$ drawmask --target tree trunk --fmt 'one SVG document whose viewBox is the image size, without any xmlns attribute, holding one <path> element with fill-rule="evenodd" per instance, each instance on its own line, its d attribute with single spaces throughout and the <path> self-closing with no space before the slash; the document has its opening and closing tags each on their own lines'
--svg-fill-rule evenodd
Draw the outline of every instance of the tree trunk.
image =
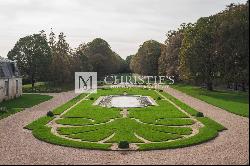
<svg viewBox="0 0 250 166">
<path fill-rule="evenodd" d="M 32 93 L 34 91 L 34 87 L 35 83 L 34 76 L 32 74 L 31 79 L 32 89 Z"/>
<path fill-rule="evenodd" d="M 227 89 L 231 89 L 231 86 L 229 82 L 227 84 Z"/>
<path fill-rule="evenodd" d="M 34 90 L 34 84 L 35 84 L 34 80 L 32 80 L 32 93 Z"/>
<path fill-rule="evenodd" d="M 207 90 L 212 91 L 213 91 L 213 84 L 214 83 L 210 82 L 208 83 L 207 84 Z"/>
<path fill-rule="evenodd" d="M 245 83 L 244 81 L 242 84 L 242 91 L 245 92 L 246 92 L 246 88 Z"/>
<path fill-rule="evenodd" d="M 236 83 L 234 83 L 234 90 L 237 91 L 238 89 L 238 84 Z"/>
</svg>

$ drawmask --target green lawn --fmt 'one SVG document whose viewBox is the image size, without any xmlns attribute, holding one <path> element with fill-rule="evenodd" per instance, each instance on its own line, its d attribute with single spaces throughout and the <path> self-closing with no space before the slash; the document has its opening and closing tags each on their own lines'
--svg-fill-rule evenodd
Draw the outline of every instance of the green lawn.
<svg viewBox="0 0 250 166">
<path fill-rule="evenodd" d="M 73 88 L 71 84 L 67 84 L 53 85 L 53 83 L 45 82 L 36 82 L 34 86 L 34 89 L 32 89 L 32 84 L 27 84 L 23 85 L 23 87 L 22 88 L 24 93 L 57 93 L 65 91 L 73 90 Z"/>
<path fill-rule="evenodd" d="M 5 107 L 7 110 L 3 112 L 4 111 L 0 111 L 0 119 L 2 119 L 10 115 L 23 110 L 25 108 L 29 108 L 33 106 L 41 103 L 51 99 L 52 97 L 47 95 L 31 94 L 23 94 L 23 95 L 17 98 L 12 100 L 8 100 L 1 103 L 0 102 L 0 107 Z"/>
<path fill-rule="evenodd" d="M 94 149 L 109 150 L 113 143 L 118 143 L 122 141 L 126 141 L 137 144 L 140 150 L 160 149 L 175 148 L 193 145 L 207 141 L 217 136 L 219 131 L 226 129 L 224 127 L 208 118 L 204 117 L 200 118 L 196 117 L 197 111 L 189 107 L 183 103 L 169 95 L 163 92 L 157 92 L 153 90 L 138 88 L 113 88 L 115 89 L 105 88 L 107 89 L 98 90 L 98 93 L 90 95 L 87 99 L 83 100 L 68 111 L 67 113 L 60 115 L 65 110 L 66 110 L 85 97 L 87 95 L 80 95 L 74 99 L 57 108 L 52 112 L 61 118 L 59 118 L 54 122 L 61 125 L 57 129 L 58 134 L 69 139 L 58 137 L 51 132 L 51 128 L 46 125 L 56 117 L 43 117 L 29 124 L 26 128 L 32 130 L 33 135 L 39 139 L 54 144 L 72 147 L 90 149 Z M 141 95 L 150 96 L 155 99 L 163 95 L 184 109 L 187 109 L 190 114 L 195 121 L 179 110 L 176 107 L 166 100 L 157 100 L 158 106 L 151 106 L 143 108 L 132 108 L 128 109 L 129 112 L 128 117 L 124 118 L 120 115 L 121 108 L 106 108 L 99 106 L 94 106 L 93 104 L 98 97 L 112 94 L 113 95 L 122 95 L 125 91 L 130 95 Z M 198 121 L 205 126 L 199 129 L 200 131 L 197 135 L 191 136 L 193 130 L 191 125 Z M 141 137 L 151 142 L 152 143 L 146 143 L 139 137 Z M 98 143 L 101 141 L 109 137 L 104 143 Z M 94 100 L 89 99 L 94 98 Z M 79 141 L 74 141 L 75 139 Z"/>
<path fill-rule="evenodd" d="M 45 86 L 45 82 L 36 82 L 35 85 L 35 87 L 44 86 Z M 32 84 L 26 84 L 22 86 L 24 87 L 22 88 L 32 88 Z"/>
<path fill-rule="evenodd" d="M 180 84 L 172 85 L 172 87 L 176 89 L 189 95 L 204 101 L 208 103 L 228 111 L 241 116 L 248 117 L 249 117 L 249 96 L 248 92 L 240 92 L 221 90 L 209 91 L 205 89 L 198 87 L 188 85 Z"/>
</svg>

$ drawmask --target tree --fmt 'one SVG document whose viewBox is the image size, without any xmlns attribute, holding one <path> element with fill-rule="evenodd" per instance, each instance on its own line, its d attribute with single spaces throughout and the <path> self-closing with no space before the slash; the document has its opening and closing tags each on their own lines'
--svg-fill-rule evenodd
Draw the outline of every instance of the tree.
<svg viewBox="0 0 250 166">
<path fill-rule="evenodd" d="M 28 78 L 32 84 L 32 88 L 34 88 L 35 79 L 40 81 L 48 79 L 49 67 L 51 63 L 51 51 L 49 46 L 47 42 L 46 36 L 42 30 L 39 34 L 35 34 L 21 38 L 18 41 L 15 45 L 13 49 L 8 53 L 7 57 L 12 60 L 16 60 L 21 72 L 23 76 Z"/>
<path fill-rule="evenodd" d="M 249 7 L 248 3 L 244 5 L 238 5 L 232 4 L 228 6 L 226 10 L 217 15 L 217 22 L 218 26 L 216 35 L 218 40 L 216 42 L 218 53 L 221 57 L 221 73 L 223 77 L 223 81 L 230 85 L 232 82 L 234 85 L 234 89 L 237 90 L 239 85 L 243 86 L 242 87 L 243 92 L 247 89 L 245 87 L 249 82 Z"/>
<path fill-rule="evenodd" d="M 99 78 L 108 74 L 115 73 L 117 73 L 121 71 L 123 65 L 122 65 L 124 60 L 110 48 L 110 45 L 104 40 L 100 38 L 97 38 L 93 40 L 93 41 L 86 44 L 86 47 L 84 51 L 84 55 L 88 58 L 90 65 L 91 63 L 92 69 L 92 70 L 98 73 L 98 78 Z"/>
<path fill-rule="evenodd" d="M 161 44 L 158 42 L 153 40 L 149 40 L 149 41 L 144 42 L 142 46 L 141 45 L 137 53 L 133 56 L 131 60 L 130 67 L 131 68 L 133 72 L 144 75 L 158 75 L 158 60 L 161 54 L 161 50 L 162 44 Z"/>
<path fill-rule="evenodd" d="M 92 67 L 87 56 L 84 53 L 86 48 L 86 44 L 80 44 L 72 54 L 73 54 L 73 58 L 72 62 L 73 62 L 71 66 L 72 66 L 72 75 L 75 72 L 83 72 L 92 71 Z"/>
<path fill-rule="evenodd" d="M 134 55 L 129 55 L 131 56 L 127 56 L 125 62 L 125 69 L 127 73 L 131 73 L 132 72 L 130 67 L 131 59 L 132 59 Z"/>
<path fill-rule="evenodd" d="M 58 37 L 58 41 L 56 43 L 55 38 L 53 31 L 50 34 L 50 39 L 49 41 L 52 53 L 52 63 L 50 68 L 51 70 L 52 76 L 51 80 L 56 84 L 66 83 L 71 81 L 73 77 L 71 71 L 72 58 L 71 53 L 71 49 L 66 41 L 64 33 L 61 32 Z"/>
<path fill-rule="evenodd" d="M 162 49 L 161 55 L 159 59 L 159 75 L 163 75 L 174 76 L 177 81 L 179 78 L 179 58 L 180 50 L 182 46 L 182 42 L 184 37 L 184 33 L 185 29 L 190 25 L 188 24 L 182 24 L 180 28 L 178 30 L 174 31 L 169 31 L 167 34 L 167 38 L 165 42 L 165 44 Z"/>
<path fill-rule="evenodd" d="M 205 18 L 201 18 L 192 26 L 186 29 L 184 34 L 184 38 L 181 49 L 180 60 L 180 68 L 181 78 L 184 80 L 193 80 L 197 82 L 206 83 L 207 89 L 212 90 L 214 81 L 219 80 L 220 84 L 225 83 L 229 84 L 234 83 L 234 89 L 237 90 L 240 83 L 242 90 L 246 90 L 246 87 L 249 83 L 249 7 L 248 3 L 239 5 L 232 4 L 227 7 L 227 9 L 217 14 Z"/>
<path fill-rule="evenodd" d="M 200 18 L 194 26 L 189 28 L 188 29 L 185 34 L 184 37 L 183 45 L 181 49 L 180 64 L 180 68 L 184 79 L 189 78 L 187 79 L 192 79 L 196 81 L 201 82 L 206 84 L 208 90 L 213 90 L 213 84 L 218 75 L 218 71 L 219 64 L 217 63 L 219 58 L 217 50 L 215 48 L 215 39 L 216 37 L 215 32 L 216 28 L 215 23 L 215 16 L 209 16 L 211 17 Z"/>
</svg>

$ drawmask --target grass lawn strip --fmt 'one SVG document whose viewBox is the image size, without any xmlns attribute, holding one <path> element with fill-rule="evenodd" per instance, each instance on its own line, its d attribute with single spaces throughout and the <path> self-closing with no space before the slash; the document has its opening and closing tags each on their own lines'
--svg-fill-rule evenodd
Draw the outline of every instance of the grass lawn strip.
<svg viewBox="0 0 250 166">
<path fill-rule="evenodd" d="M 23 94 L 23 95 L 15 99 L 4 101 L 1 104 L 0 102 L 0 107 L 5 108 L 8 110 L 3 112 L 0 112 L 0 119 L 6 118 L 7 117 L 18 112 L 22 111 L 26 108 L 28 108 L 32 107 L 41 103 L 49 100 L 54 97 L 48 95 L 34 94 Z"/>
<path fill-rule="evenodd" d="M 209 91 L 203 88 L 184 84 L 175 84 L 177 85 L 172 85 L 173 88 L 193 97 L 220 108 L 235 114 L 246 117 L 249 117 L 249 96 L 248 92 L 242 92 L 236 91 L 238 92 L 227 90 L 219 90 Z"/>
</svg>

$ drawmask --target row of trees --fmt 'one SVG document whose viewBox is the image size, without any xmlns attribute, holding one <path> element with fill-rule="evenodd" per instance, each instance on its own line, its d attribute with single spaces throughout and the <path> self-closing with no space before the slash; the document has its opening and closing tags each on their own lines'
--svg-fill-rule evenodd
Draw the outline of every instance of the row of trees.
<svg viewBox="0 0 250 166">
<path fill-rule="evenodd" d="M 158 43 L 154 41 L 145 42 L 139 49 L 137 54 L 132 59 L 130 65 L 132 71 L 141 74 L 154 74 L 175 76 L 176 80 L 179 80 L 197 84 L 205 84 L 208 90 L 213 90 L 214 85 L 227 85 L 227 87 L 233 86 L 236 91 L 240 87 L 244 92 L 249 84 L 249 6 L 248 2 L 245 4 L 235 5 L 233 4 L 229 5 L 225 10 L 215 15 L 201 18 L 194 24 L 182 24 L 179 29 L 173 31 L 169 31 L 164 45 Z"/>
<path fill-rule="evenodd" d="M 205 83 L 208 89 L 212 91 L 214 83 L 219 82 L 229 85 L 233 83 L 235 90 L 237 90 L 239 84 L 245 91 L 245 85 L 248 84 L 249 76 L 249 9 L 248 4 L 244 5 L 234 5 L 232 4 L 225 10 L 219 14 L 204 18 L 199 19 L 196 24 L 186 28 L 180 54 L 180 70 L 182 79 Z"/>
<path fill-rule="evenodd" d="M 22 75 L 24 76 L 24 80 L 28 80 L 34 85 L 35 80 L 38 81 L 48 81 L 52 82 L 56 85 L 59 84 L 68 83 L 74 80 L 74 72 L 89 71 L 93 71 L 98 72 L 98 77 L 101 77 L 107 74 L 114 73 L 122 72 L 127 70 L 127 66 L 126 61 L 122 59 L 119 55 L 112 51 L 109 44 L 104 40 L 100 38 L 96 38 L 91 42 L 84 44 L 79 45 L 76 49 L 71 49 L 67 42 L 64 34 L 60 33 L 57 39 L 55 34 L 52 31 L 47 38 L 46 34 L 42 30 L 39 34 L 35 34 L 21 38 L 15 45 L 13 49 L 7 54 L 8 58 L 12 60 L 16 60 L 19 67 Z"/>
</svg>

